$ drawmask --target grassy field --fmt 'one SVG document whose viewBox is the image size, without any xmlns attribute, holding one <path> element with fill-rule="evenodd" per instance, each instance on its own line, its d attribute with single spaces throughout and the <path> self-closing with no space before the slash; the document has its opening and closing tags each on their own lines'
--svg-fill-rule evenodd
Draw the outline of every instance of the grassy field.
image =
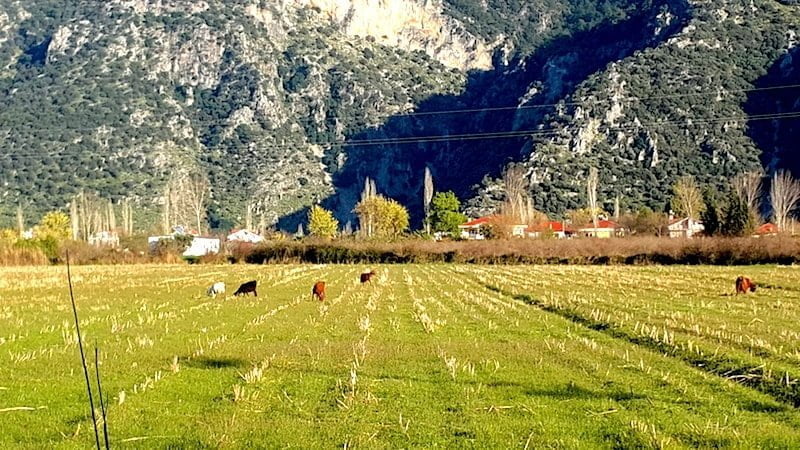
<svg viewBox="0 0 800 450">
<path fill-rule="evenodd" d="M 74 268 L 75 289 L 86 344 L 101 347 L 101 369 L 109 405 L 109 428 L 113 447 L 282 447 L 427 447 L 521 448 L 742 447 L 795 448 L 800 446 L 800 268 L 767 266 L 740 268 L 708 267 L 622 267 L 404 265 L 378 267 L 380 276 L 371 287 L 357 283 L 362 266 L 115 266 Z M 94 442 L 63 267 L 0 269 L 0 448 L 88 448 Z M 203 292 L 214 281 L 226 281 L 229 291 L 248 279 L 259 279 L 259 297 L 209 299 Z M 742 272 L 764 285 L 753 295 L 733 297 L 733 279 Z M 328 297 L 323 304 L 310 299 L 310 287 L 316 279 L 328 282 Z"/>
</svg>

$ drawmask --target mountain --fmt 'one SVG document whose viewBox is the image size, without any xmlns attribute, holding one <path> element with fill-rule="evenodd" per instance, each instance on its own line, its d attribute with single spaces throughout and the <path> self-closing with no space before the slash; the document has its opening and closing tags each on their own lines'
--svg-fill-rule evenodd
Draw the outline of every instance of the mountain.
<svg viewBox="0 0 800 450">
<path fill-rule="evenodd" d="M 438 190 L 453 189 L 477 213 L 487 211 L 500 200 L 497 178 L 511 160 L 527 167 L 536 207 L 554 215 L 582 204 L 582 179 L 589 166 L 600 167 L 603 201 L 620 195 L 624 208 L 663 208 L 675 177 L 689 172 L 710 185 L 721 186 L 736 173 L 760 166 L 799 168 L 790 148 L 799 127 L 790 119 L 773 115 L 798 110 L 798 90 L 762 88 L 790 84 L 797 78 L 796 35 L 800 9 L 790 1 L 762 0 L 395 0 L 384 2 L 365 0 L 208 0 L 0 1 L 0 225 L 10 225 L 19 204 L 31 218 L 53 208 L 66 208 L 73 196 L 83 190 L 117 201 L 126 198 L 136 203 L 137 226 L 156 224 L 168 181 L 187 173 L 204 172 L 212 189 L 207 215 L 214 228 L 242 224 L 248 206 L 267 223 L 294 228 L 308 206 L 320 201 L 347 221 L 367 176 L 376 180 L 378 190 L 407 204 L 418 223 L 423 169 L 430 166 Z"/>
</svg>

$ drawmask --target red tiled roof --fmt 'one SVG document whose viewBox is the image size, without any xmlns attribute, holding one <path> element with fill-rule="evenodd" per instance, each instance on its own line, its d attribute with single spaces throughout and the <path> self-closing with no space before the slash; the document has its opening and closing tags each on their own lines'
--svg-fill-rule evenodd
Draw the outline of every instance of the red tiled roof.
<svg viewBox="0 0 800 450">
<path fill-rule="evenodd" d="M 493 217 L 494 216 L 484 216 L 486 217 L 481 217 L 467 222 L 467 223 L 460 225 L 460 227 L 474 227 L 485 224 L 490 222 Z"/>
<path fill-rule="evenodd" d="M 548 221 L 542 223 L 530 226 L 527 229 L 528 232 L 540 232 L 544 231 L 563 232 L 569 232 L 573 231 L 568 227 L 565 227 L 564 223 L 559 221 Z"/>
<path fill-rule="evenodd" d="M 774 234 L 779 232 L 779 230 L 777 226 L 771 223 L 766 223 L 757 228 L 755 232 L 755 234 L 759 235 L 770 234 Z"/>
<path fill-rule="evenodd" d="M 623 228 L 615 222 L 609 220 L 601 219 L 603 220 L 598 220 L 598 224 L 596 228 L 599 229 L 618 229 Z M 590 223 L 580 228 L 583 229 L 594 229 L 595 227 L 593 223 Z"/>
</svg>

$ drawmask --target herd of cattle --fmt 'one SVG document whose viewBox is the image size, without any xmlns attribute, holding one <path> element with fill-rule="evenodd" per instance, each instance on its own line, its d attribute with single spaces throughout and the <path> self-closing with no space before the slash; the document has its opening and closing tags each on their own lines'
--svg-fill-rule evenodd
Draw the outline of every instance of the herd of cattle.
<svg viewBox="0 0 800 450">
<path fill-rule="evenodd" d="M 736 295 L 743 294 L 756 291 L 757 285 L 749 278 L 740 275 L 735 281 L 735 287 Z M 253 280 L 241 284 L 233 294 L 235 296 L 247 295 L 251 293 L 257 297 L 257 281 Z M 326 294 L 326 285 L 325 281 L 317 281 L 312 287 L 312 299 L 315 298 L 320 301 L 324 301 Z M 207 289 L 207 296 L 214 297 L 225 293 L 226 287 L 224 282 L 216 282 Z M 375 270 L 371 270 L 360 274 L 360 283 L 369 283 L 376 274 Z"/>
<path fill-rule="evenodd" d="M 241 284 L 237 290 L 232 294 L 235 296 L 247 295 L 251 293 L 257 297 L 257 280 L 253 280 Z M 326 285 L 325 281 L 317 281 L 312 287 L 312 299 L 315 298 L 321 301 L 325 301 L 326 289 Z M 226 286 L 224 282 L 216 282 L 207 289 L 207 295 L 211 297 L 215 297 L 226 292 Z M 376 274 L 375 270 L 371 270 L 360 274 L 360 283 L 369 283 Z"/>
</svg>

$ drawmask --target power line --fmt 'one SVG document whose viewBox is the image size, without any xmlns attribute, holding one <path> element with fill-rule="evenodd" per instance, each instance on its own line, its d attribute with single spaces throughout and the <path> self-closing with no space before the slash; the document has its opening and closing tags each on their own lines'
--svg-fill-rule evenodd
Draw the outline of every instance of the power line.
<svg viewBox="0 0 800 450">
<path fill-rule="evenodd" d="M 595 105 L 616 102 L 622 102 L 660 100 L 677 98 L 717 96 L 724 94 L 782 90 L 787 89 L 800 89 L 800 84 L 788 84 L 753 88 L 731 89 L 721 89 L 717 91 L 705 91 L 692 93 L 657 95 L 659 96 L 633 96 L 614 98 L 553 103 L 519 106 L 486 107 L 416 112 L 380 114 L 372 117 L 380 119 L 423 116 L 508 111 L 513 110 L 518 111 L 522 110 L 551 108 L 567 106 L 574 106 Z M 131 124 L 124 122 L 114 125 L 102 124 L 95 127 L 77 128 L 49 127 L 26 128 L 25 131 L 48 131 L 53 130 L 66 132 L 71 131 L 98 131 L 103 127 L 110 127 L 127 126 Z M 200 122 L 205 127 L 231 125 L 229 120 L 215 122 Z M 321 123 L 310 118 L 303 120 L 299 119 L 295 122 Z M 15 131 L 13 129 L 3 129 L 0 133 Z M 325 121 L 333 121 L 337 118 L 326 118 Z M 193 120 L 187 119 L 190 125 Z"/>
<path fill-rule="evenodd" d="M 288 149 L 306 146 L 351 147 L 387 145 L 398 145 L 418 143 L 432 143 L 452 141 L 463 141 L 556 136 L 567 132 L 581 130 L 584 126 L 575 125 L 567 127 L 559 128 L 459 134 L 455 135 L 438 135 L 347 141 L 309 142 L 297 142 L 256 146 L 231 146 L 224 149 L 252 149 L 256 151 Z M 686 117 L 678 119 L 643 123 L 636 125 L 613 127 L 604 127 L 600 130 L 610 132 L 643 129 L 652 129 L 670 125 L 679 125 L 684 124 L 688 126 L 729 122 L 744 122 L 768 120 L 780 120 L 800 118 L 800 110 L 786 113 L 776 113 L 750 116 L 746 117 L 736 116 L 703 119 L 699 118 Z M 19 159 L 65 158 L 84 154 L 83 152 L 62 150 L 54 153 L 14 153 L 0 154 L 0 157 Z M 99 158 L 121 156 L 110 154 L 93 154 Z M 141 155 L 128 155 L 137 157 Z"/>
</svg>

